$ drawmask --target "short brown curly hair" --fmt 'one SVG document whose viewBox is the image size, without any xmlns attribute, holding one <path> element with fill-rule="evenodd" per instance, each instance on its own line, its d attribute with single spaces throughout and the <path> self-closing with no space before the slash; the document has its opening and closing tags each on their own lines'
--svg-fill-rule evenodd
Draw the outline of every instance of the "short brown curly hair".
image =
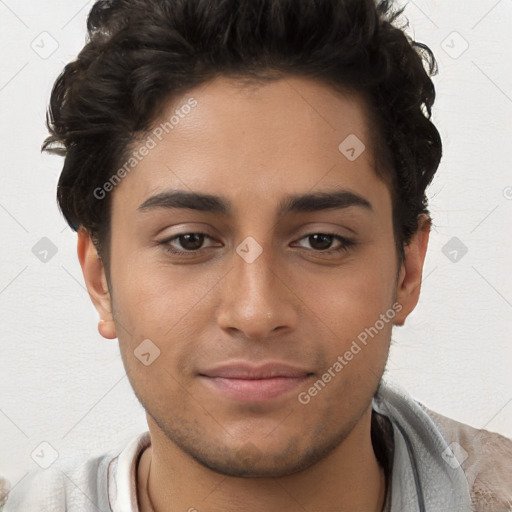
<svg viewBox="0 0 512 512">
<path fill-rule="evenodd" d="M 435 90 L 430 75 L 437 73 L 437 63 L 430 49 L 424 44 L 414 41 L 393 23 L 404 10 L 393 10 L 390 1 L 362 0 L 102 0 L 95 3 L 88 17 L 88 41 L 75 60 L 66 65 L 53 87 L 46 121 L 51 135 L 43 143 L 42 150 L 66 155 L 57 190 L 58 204 L 69 225 L 76 230 L 80 227 L 89 230 L 108 272 L 111 198 L 99 199 L 92 192 L 107 181 L 126 158 L 137 135 L 149 130 L 164 102 L 219 75 L 225 75 L 264 81 L 287 75 L 305 76 L 362 95 L 371 113 L 376 161 L 387 163 L 375 171 L 384 174 L 392 194 L 394 231 L 399 261 L 404 258 L 404 248 L 418 228 L 418 215 L 428 213 L 426 190 L 438 167 L 442 153 L 441 135 L 431 121 L 431 108 L 435 99 Z"/>
</svg>

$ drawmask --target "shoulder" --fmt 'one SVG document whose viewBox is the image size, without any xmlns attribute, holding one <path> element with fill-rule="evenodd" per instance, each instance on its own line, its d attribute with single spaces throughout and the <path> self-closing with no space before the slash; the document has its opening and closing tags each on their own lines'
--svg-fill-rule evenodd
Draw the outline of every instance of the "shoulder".
<svg viewBox="0 0 512 512">
<path fill-rule="evenodd" d="M 502 435 L 482 429 L 475 428 L 442 415 L 427 407 L 396 383 L 382 381 L 374 398 L 373 406 L 375 410 L 387 416 L 394 428 L 394 436 L 399 442 L 405 436 L 414 451 L 410 456 L 414 459 L 423 486 L 428 484 L 428 493 L 437 499 L 442 495 L 447 499 L 456 495 L 456 500 L 467 500 L 467 508 L 473 512 L 512 512 L 512 440 Z"/>
<path fill-rule="evenodd" d="M 0 499 L 0 512 L 7 512 L 56 512 L 60 511 L 73 512 L 80 512 L 91 509 L 109 510 L 107 492 L 107 477 L 108 465 L 113 457 L 110 452 L 88 460 L 77 467 L 51 467 L 47 469 L 39 469 L 30 471 L 15 484 L 4 480 L 4 484 L 8 491 L 7 498 L 2 508 Z"/>
<path fill-rule="evenodd" d="M 14 484 L 4 479 L 3 485 L 4 485 L 6 492 L 4 496 L 4 505 L 0 509 L 3 512 L 22 512 L 32 510 L 39 510 L 42 512 L 50 511 L 65 510 L 65 497 L 63 476 L 58 470 L 50 468 L 46 470 L 32 470 L 21 479 L 18 483 Z"/>
<path fill-rule="evenodd" d="M 507 512 L 512 511 L 512 440 L 499 434 L 482 429 L 477 429 L 442 415 L 417 402 L 434 423 L 445 439 L 451 451 L 463 470 L 466 477 L 471 494 L 471 498 L 474 509 L 478 512 Z"/>
<path fill-rule="evenodd" d="M 64 512 L 105 511 L 118 510 L 123 511 L 136 510 L 136 467 L 139 455 L 152 442 L 148 430 L 121 441 L 109 451 L 80 463 L 68 463 L 63 466 L 54 465 L 44 470 L 39 469 L 29 472 L 16 483 L 3 481 L 7 500 L 2 508 L 2 480 L 0 476 L 0 512 Z"/>
</svg>

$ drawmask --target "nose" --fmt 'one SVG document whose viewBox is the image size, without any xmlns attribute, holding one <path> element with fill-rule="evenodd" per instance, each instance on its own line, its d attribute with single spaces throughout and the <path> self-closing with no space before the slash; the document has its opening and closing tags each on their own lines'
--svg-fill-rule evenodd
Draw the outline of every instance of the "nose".
<svg viewBox="0 0 512 512">
<path fill-rule="evenodd" d="M 294 292 L 289 278 L 281 265 L 276 265 L 270 257 L 268 250 L 264 250 L 254 261 L 244 259 L 236 251 L 233 255 L 233 268 L 229 271 L 220 284 L 221 288 L 221 302 L 217 312 L 217 322 L 222 329 L 240 334 L 247 338 L 255 340 L 261 340 L 271 337 L 277 333 L 283 333 L 288 330 L 294 330 L 297 326 L 300 301 Z"/>
</svg>

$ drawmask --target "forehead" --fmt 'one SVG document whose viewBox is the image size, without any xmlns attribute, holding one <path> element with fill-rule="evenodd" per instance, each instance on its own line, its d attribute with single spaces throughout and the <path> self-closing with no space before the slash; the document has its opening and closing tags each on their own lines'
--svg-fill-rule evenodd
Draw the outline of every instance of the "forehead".
<svg viewBox="0 0 512 512">
<path fill-rule="evenodd" d="M 256 85 L 248 85 L 226 77 L 220 77 L 174 98 L 165 105 L 150 131 L 134 143 L 131 153 L 139 152 L 138 161 L 118 186 L 114 196 L 122 195 L 124 204 L 138 205 L 146 198 L 169 189 L 188 190 L 231 197 L 233 202 L 242 201 L 246 204 L 260 205 L 286 194 L 312 192 L 341 186 L 349 190 L 362 192 L 366 188 L 384 185 L 376 175 L 365 102 L 358 95 L 336 91 L 330 87 L 314 80 L 292 77 Z M 141 152 L 143 146 L 151 148 Z"/>
</svg>

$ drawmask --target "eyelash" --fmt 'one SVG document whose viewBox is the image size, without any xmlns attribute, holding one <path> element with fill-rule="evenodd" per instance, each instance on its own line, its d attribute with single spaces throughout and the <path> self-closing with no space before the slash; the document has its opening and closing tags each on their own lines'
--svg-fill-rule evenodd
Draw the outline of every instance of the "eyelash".
<svg viewBox="0 0 512 512">
<path fill-rule="evenodd" d="M 310 249 L 314 252 L 321 254 L 336 254 L 343 253 L 348 251 L 358 243 L 353 240 L 348 239 L 335 233 L 320 231 L 307 234 L 300 238 L 299 240 L 315 235 L 319 234 L 333 237 L 336 240 L 340 241 L 341 243 L 340 247 L 336 249 L 318 250 Z M 183 251 L 174 249 L 170 244 L 173 241 L 178 239 L 182 236 L 189 235 L 199 235 L 211 238 L 207 233 L 199 232 L 187 232 L 176 235 L 171 238 L 161 242 L 165 251 L 174 255 L 196 255 L 201 249 L 193 251 Z"/>
</svg>

